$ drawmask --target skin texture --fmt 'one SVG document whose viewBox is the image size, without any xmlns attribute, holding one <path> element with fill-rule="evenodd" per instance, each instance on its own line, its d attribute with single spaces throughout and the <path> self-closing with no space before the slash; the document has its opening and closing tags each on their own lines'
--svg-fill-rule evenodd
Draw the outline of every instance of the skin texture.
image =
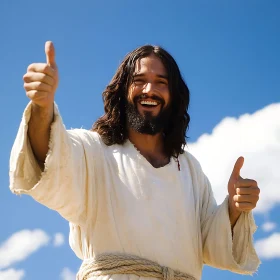
<svg viewBox="0 0 280 280">
<path fill-rule="evenodd" d="M 228 183 L 229 203 L 229 213 L 230 221 L 233 228 L 237 220 L 242 212 L 249 212 L 255 208 L 259 199 L 260 190 L 256 181 L 251 179 L 244 179 L 240 176 L 240 172 L 242 167 L 244 163 L 244 157 L 239 157 L 236 162 L 234 166 L 233 170 Z"/>
<path fill-rule="evenodd" d="M 43 169 L 44 163 L 48 150 L 48 146 L 50 135 L 50 127 L 53 120 L 53 105 L 55 94 L 58 84 L 58 69 L 55 60 L 55 51 L 53 43 L 49 41 L 45 43 L 46 63 L 35 63 L 28 66 L 27 72 L 23 77 L 26 94 L 32 102 L 32 109 L 28 132 L 29 140 L 35 156 Z M 154 116 L 158 115 L 162 107 L 170 105 L 172 98 L 169 91 L 167 74 L 165 68 L 160 59 L 153 55 L 141 59 L 137 62 L 133 81 L 128 90 L 128 102 L 133 102 L 135 97 L 145 94 L 145 100 L 152 100 L 153 95 L 158 97 L 160 101 L 157 107 L 149 108 L 145 108 L 139 102 L 136 107 L 141 115 L 148 111 Z M 256 181 L 251 179 L 244 179 L 239 175 L 244 162 L 244 157 L 239 157 L 234 165 L 233 170 L 228 182 L 229 204 L 229 219 L 233 228 L 241 213 L 250 211 L 255 208 L 259 198 L 260 190 Z M 154 167 L 158 167 L 166 165 L 170 160 L 166 155 L 163 148 L 163 143 L 162 132 L 155 135 L 141 134 L 128 127 L 129 140 L 133 143 L 140 152 Z"/>
<path fill-rule="evenodd" d="M 154 55 L 140 59 L 136 64 L 133 81 L 129 88 L 128 101 L 133 102 L 133 98 L 142 94 L 146 94 L 150 97 L 155 96 L 161 98 L 165 104 L 165 108 L 169 104 L 170 100 L 170 94 L 168 86 L 168 80 L 166 71 L 160 59 Z M 160 111 L 161 105 L 151 109 L 142 107 L 138 102 L 137 107 L 139 112 L 143 115 L 145 110 L 151 111 L 153 116 L 156 116 Z M 150 100 L 148 98 L 144 100 Z"/>
<path fill-rule="evenodd" d="M 55 93 L 58 85 L 58 72 L 55 60 L 55 51 L 53 43 L 48 41 L 45 45 L 46 63 L 34 63 L 28 66 L 27 73 L 23 76 L 25 92 L 27 96 L 32 102 L 32 111 L 28 131 L 29 140 L 35 156 L 40 164 L 42 169 L 48 150 L 48 146 L 50 135 L 50 127 L 53 120 L 53 105 Z"/>
<path fill-rule="evenodd" d="M 153 100 L 152 97 L 156 96 L 164 101 L 154 108 L 146 108 L 137 103 L 137 108 L 140 114 L 143 115 L 145 111 L 149 111 L 154 116 L 158 115 L 162 107 L 165 108 L 171 101 L 166 70 L 160 59 L 153 55 L 141 59 L 137 62 L 133 81 L 128 90 L 128 102 L 133 102 L 133 99 L 138 96 L 144 94 L 148 97 L 143 100 Z M 155 167 L 163 166 L 169 162 L 169 158 L 167 158 L 163 149 L 163 141 L 161 132 L 155 135 L 141 134 L 128 127 L 129 139 L 137 148 L 146 159 Z"/>
</svg>

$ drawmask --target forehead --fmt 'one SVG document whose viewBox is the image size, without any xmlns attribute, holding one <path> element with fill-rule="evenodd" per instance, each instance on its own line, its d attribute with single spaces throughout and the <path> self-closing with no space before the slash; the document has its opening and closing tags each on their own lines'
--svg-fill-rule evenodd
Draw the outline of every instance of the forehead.
<svg viewBox="0 0 280 280">
<path fill-rule="evenodd" d="M 136 74 L 143 73 L 152 73 L 156 74 L 165 75 L 167 74 L 167 72 L 162 62 L 156 55 L 152 54 L 152 55 L 145 57 L 141 58 L 136 61 L 134 73 Z"/>
</svg>

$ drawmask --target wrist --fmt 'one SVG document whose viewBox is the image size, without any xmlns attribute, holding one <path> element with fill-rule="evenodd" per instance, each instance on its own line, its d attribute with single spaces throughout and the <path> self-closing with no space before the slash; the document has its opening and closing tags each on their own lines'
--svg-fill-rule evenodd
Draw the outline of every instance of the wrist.
<svg viewBox="0 0 280 280">
<path fill-rule="evenodd" d="M 236 223 L 242 212 L 237 209 L 236 208 L 234 204 L 236 202 L 232 201 L 229 201 L 229 205 L 228 209 L 229 213 L 229 218 L 231 225 L 232 229 Z"/>
<path fill-rule="evenodd" d="M 41 106 L 33 102 L 32 103 L 32 113 L 42 118 L 46 118 L 46 117 L 50 119 L 50 118 L 52 119 L 54 111 L 54 105 L 53 101 L 51 104 L 45 106 Z"/>
</svg>

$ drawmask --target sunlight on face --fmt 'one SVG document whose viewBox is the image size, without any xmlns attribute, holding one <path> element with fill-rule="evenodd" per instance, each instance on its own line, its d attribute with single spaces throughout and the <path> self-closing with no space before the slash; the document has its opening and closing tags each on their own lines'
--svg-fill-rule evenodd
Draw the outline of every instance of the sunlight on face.
<svg viewBox="0 0 280 280">
<path fill-rule="evenodd" d="M 167 73 L 165 68 L 163 64 L 159 58 L 154 55 L 150 55 L 150 56 L 140 59 L 136 62 L 135 71 L 133 75 L 132 83 L 129 87 L 128 94 L 128 101 L 136 105 L 139 113 L 143 116 L 147 112 L 154 116 L 158 115 L 163 108 L 169 105 L 170 100 L 170 96 Z"/>
</svg>

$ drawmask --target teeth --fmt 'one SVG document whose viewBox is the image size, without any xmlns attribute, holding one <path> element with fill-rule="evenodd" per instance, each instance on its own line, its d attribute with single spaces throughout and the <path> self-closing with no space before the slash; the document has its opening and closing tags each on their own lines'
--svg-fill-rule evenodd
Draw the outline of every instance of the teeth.
<svg viewBox="0 0 280 280">
<path fill-rule="evenodd" d="M 159 104 L 158 103 L 154 101 L 141 101 L 140 104 L 143 105 L 151 105 L 155 106 Z"/>
</svg>

